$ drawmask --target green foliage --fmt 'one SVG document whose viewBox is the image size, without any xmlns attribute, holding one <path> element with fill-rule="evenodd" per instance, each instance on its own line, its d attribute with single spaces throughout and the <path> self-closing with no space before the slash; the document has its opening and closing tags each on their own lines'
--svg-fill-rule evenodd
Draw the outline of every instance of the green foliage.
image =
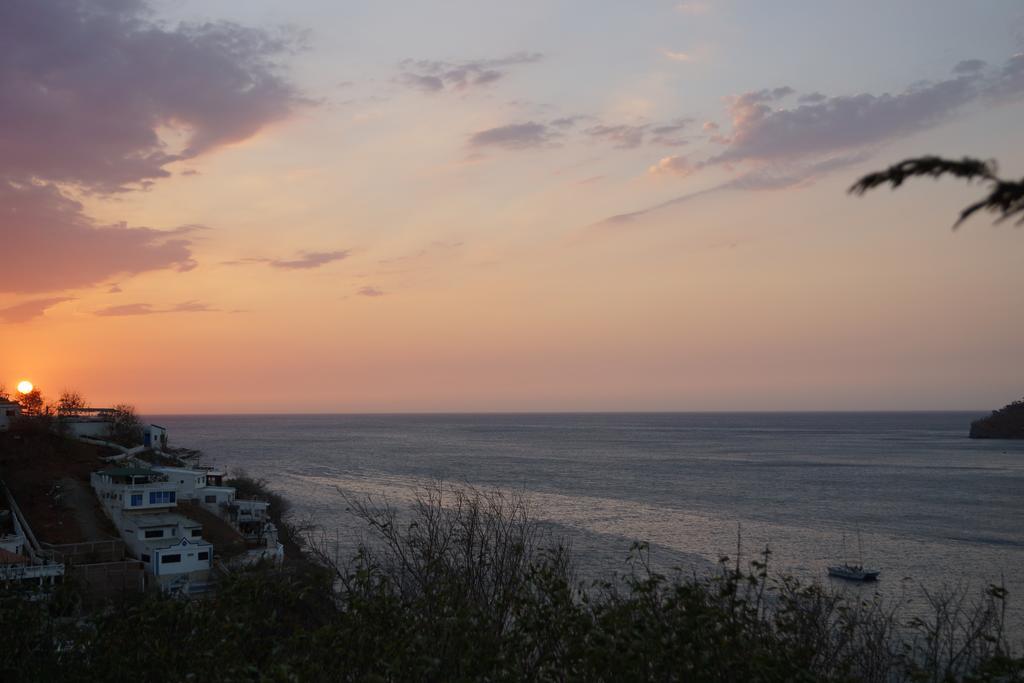
<svg viewBox="0 0 1024 683">
<path fill-rule="evenodd" d="M 929 177 L 938 178 L 946 174 L 970 181 L 977 181 L 990 187 L 989 192 L 985 197 L 962 210 L 954 228 L 958 226 L 975 213 L 982 210 L 996 214 L 998 223 L 1021 214 L 1016 224 L 1024 224 L 1024 179 L 1017 181 L 1001 179 L 997 175 L 997 166 L 995 162 L 967 158 L 957 161 L 934 156 L 927 156 L 905 160 L 885 170 L 864 176 L 849 189 L 851 193 L 862 194 L 881 185 L 890 184 L 895 190 L 907 179 L 913 177 Z"/>
<path fill-rule="evenodd" d="M 905 624 L 879 600 L 849 601 L 816 585 L 770 576 L 768 550 L 746 566 L 725 559 L 711 576 L 661 575 L 652 569 L 646 545 L 635 545 L 625 574 L 587 586 L 574 580 L 569 553 L 532 520 L 522 499 L 466 489 L 427 490 L 408 513 L 366 500 L 348 503 L 372 535 L 344 566 L 325 558 L 334 575 L 295 564 L 232 575 L 212 597 L 188 602 L 152 595 L 108 605 L 96 612 L 74 615 L 74 601 L 35 602 L 11 598 L 0 602 L 0 677 L 5 681 L 52 680 L 491 681 L 551 680 L 642 681 L 1024 681 L 1024 663 L 1007 647 L 1002 614 L 1006 591 L 995 588 L 974 603 L 962 592 L 929 596 L 933 612 Z"/>
</svg>

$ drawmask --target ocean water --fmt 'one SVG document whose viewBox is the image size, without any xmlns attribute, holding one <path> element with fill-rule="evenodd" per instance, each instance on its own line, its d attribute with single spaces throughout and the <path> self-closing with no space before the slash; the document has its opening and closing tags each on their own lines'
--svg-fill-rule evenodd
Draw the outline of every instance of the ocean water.
<svg viewBox="0 0 1024 683">
<path fill-rule="evenodd" d="M 989 583 L 1005 583 L 1011 594 L 1010 620 L 1017 632 L 1024 623 L 1024 442 L 969 440 L 967 426 L 980 413 L 604 414 L 205 416 L 160 416 L 151 419 L 168 427 L 173 445 L 202 449 L 205 463 L 263 478 L 292 501 L 299 516 L 307 516 L 345 544 L 363 530 L 346 512 L 342 494 L 375 496 L 403 506 L 419 486 L 438 480 L 524 493 L 536 514 L 572 543 L 582 575 L 592 577 L 624 571 L 631 542 L 646 541 L 659 568 L 708 569 L 723 555 L 735 556 L 738 531 L 746 557 L 769 545 L 773 570 L 828 583 L 840 589 L 920 601 L 920 588 L 965 585 L 979 590 Z M 825 567 L 841 558 L 845 535 L 847 559 L 856 560 L 859 534 L 865 563 L 883 570 L 878 585 L 849 585 L 825 577 Z"/>
</svg>

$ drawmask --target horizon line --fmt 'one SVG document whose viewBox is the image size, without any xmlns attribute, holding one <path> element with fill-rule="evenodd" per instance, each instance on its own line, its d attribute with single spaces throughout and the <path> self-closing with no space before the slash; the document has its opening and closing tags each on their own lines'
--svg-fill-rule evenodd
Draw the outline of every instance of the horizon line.
<svg viewBox="0 0 1024 683">
<path fill-rule="evenodd" d="M 937 409 L 912 408 L 905 409 L 857 409 L 814 410 L 794 409 L 763 410 L 759 409 L 719 410 L 549 410 L 463 411 L 327 411 L 301 412 L 267 411 L 241 412 L 181 412 L 139 411 L 139 415 L 154 415 L 164 417 L 200 417 L 289 416 L 302 417 L 325 416 L 447 416 L 561 415 L 704 415 L 743 414 L 752 415 L 763 414 L 906 414 L 979 413 L 984 414 L 992 412 L 991 408 L 981 409 L 951 408 Z"/>
</svg>

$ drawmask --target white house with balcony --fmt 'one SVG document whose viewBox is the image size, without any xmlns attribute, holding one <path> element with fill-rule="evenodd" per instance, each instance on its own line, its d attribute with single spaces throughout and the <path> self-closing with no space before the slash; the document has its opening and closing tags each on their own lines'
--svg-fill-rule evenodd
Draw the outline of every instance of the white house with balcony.
<svg viewBox="0 0 1024 683">
<path fill-rule="evenodd" d="M 190 585 L 201 586 L 207 583 L 213 560 L 213 546 L 202 538 L 202 525 L 176 511 L 178 496 L 178 482 L 171 479 L 164 473 L 148 468 L 121 467 L 94 472 L 91 477 L 92 487 L 108 515 L 114 523 L 132 555 L 143 562 L 146 569 L 163 589 L 186 588 Z"/>
</svg>

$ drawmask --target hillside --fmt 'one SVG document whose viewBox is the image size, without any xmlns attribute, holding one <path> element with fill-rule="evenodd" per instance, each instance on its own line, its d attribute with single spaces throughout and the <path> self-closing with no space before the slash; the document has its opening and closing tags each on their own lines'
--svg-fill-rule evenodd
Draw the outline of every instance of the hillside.
<svg viewBox="0 0 1024 683">
<path fill-rule="evenodd" d="M 90 473 L 103 466 L 102 456 L 114 453 L 105 448 L 63 438 L 52 433 L 0 433 L 0 477 L 18 502 L 40 541 L 56 544 L 75 543 L 119 538 L 116 530 L 104 514 L 90 487 Z"/>
</svg>

